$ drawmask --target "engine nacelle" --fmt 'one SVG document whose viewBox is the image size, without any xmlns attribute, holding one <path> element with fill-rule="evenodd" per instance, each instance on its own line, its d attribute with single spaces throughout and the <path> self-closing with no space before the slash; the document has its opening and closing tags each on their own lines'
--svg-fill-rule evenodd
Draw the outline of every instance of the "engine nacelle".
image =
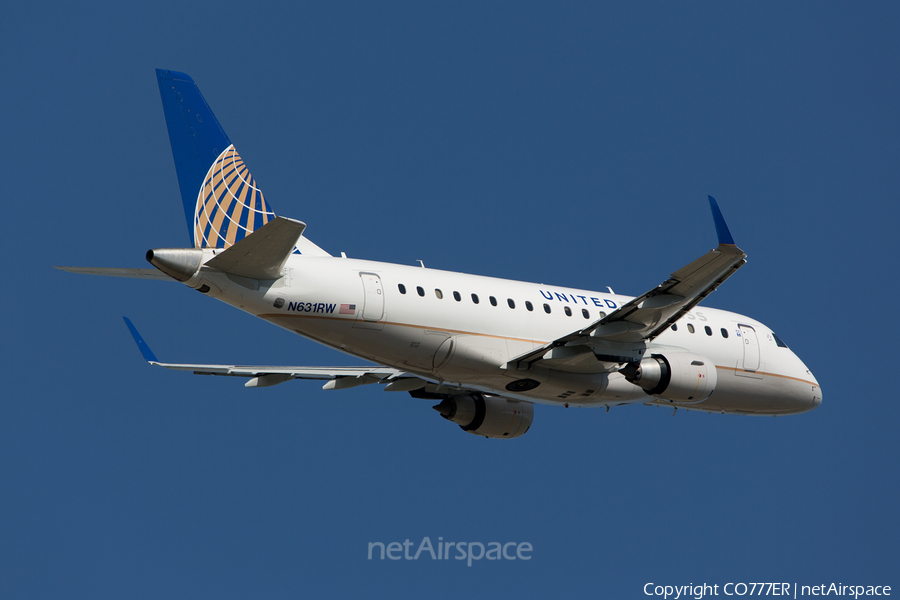
<svg viewBox="0 0 900 600">
<path fill-rule="evenodd" d="M 444 418 L 460 425 L 461 430 L 484 437 L 505 439 L 521 436 L 530 428 L 533 420 L 533 407 L 531 403 L 508 399 L 497 396 L 488 396 L 478 393 L 470 393 L 450 396 L 434 407 Z"/>
<path fill-rule="evenodd" d="M 654 354 L 638 363 L 631 363 L 620 371 L 629 382 L 639 386 L 649 395 L 681 403 L 698 403 L 707 399 L 714 392 L 717 382 L 717 370 L 712 361 L 700 355 L 687 352 L 672 352 L 665 354 Z"/>
</svg>

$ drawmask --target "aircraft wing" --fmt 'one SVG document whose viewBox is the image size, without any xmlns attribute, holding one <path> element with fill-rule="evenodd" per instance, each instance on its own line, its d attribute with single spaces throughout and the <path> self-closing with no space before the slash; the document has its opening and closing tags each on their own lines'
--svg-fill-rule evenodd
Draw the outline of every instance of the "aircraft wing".
<svg viewBox="0 0 900 600">
<path fill-rule="evenodd" d="M 526 369 L 537 361 L 545 362 L 547 367 L 566 368 L 566 363 L 584 363 L 583 358 L 590 350 L 598 360 L 613 363 L 628 362 L 638 359 L 645 343 L 655 338 L 710 294 L 746 262 L 746 256 L 735 244 L 714 198 L 708 196 L 719 240 L 718 247 L 671 274 L 664 282 L 583 329 L 571 333 L 510 361 L 508 368 Z"/>
<path fill-rule="evenodd" d="M 343 389 L 371 383 L 389 383 L 397 381 L 399 390 L 399 380 L 413 379 L 417 376 L 389 367 L 372 366 L 356 367 L 310 367 L 288 366 L 257 366 L 166 363 L 159 361 L 130 320 L 125 316 L 125 321 L 144 358 L 149 364 L 175 370 L 191 372 L 195 374 L 229 376 L 251 378 L 244 387 L 266 387 L 294 379 L 307 379 L 328 380 L 323 389 Z M 410 385 L 406 385 L 402 390 L 407 390 Z M 423 387 L 427 382 L 420 380 Z"/>
</svg>

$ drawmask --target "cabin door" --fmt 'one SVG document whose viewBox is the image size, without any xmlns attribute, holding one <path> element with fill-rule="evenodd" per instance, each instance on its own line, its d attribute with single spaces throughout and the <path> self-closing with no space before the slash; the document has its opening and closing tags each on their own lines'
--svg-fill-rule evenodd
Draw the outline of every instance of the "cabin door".
<svg viewBox="0 0 900 600">
<path fill-rule="evenodd" d="M 382 283 L 380 277 L 376 274 L 372 273 L 360 272 L 361 279 L 364 291 L 363 309 L 359 318 L 353 326 L 365 328 L 380 329 L 383 327 L 382 321 L 384 314 L 384 293 Z"/>
<path fill-rule="evenodd" d="M 743 343 L 743 370 L 756 372 L 760 366 L 760 351 L 758 341 L 755 330 L 751 327 L 746 325 L 739 325 L 741 335 Z"/>
</svg>

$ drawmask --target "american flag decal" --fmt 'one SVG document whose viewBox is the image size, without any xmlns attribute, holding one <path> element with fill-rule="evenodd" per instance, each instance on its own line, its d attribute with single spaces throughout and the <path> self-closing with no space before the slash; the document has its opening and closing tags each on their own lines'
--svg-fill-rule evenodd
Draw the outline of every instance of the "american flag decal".
<svg viewBox="0 0 900 600">
<path fill-rule="evenodd" d="M 340 307 L 339 314 L 347 314 L 354 315 L 356 311 L 356 304 L 341 304 Z"/>
</svg>

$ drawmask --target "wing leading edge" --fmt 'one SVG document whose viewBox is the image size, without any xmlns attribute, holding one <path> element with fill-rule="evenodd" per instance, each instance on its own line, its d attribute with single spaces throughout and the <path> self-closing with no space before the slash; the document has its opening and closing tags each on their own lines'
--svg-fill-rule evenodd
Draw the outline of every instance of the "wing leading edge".
<svg viewBox="0 0 900 600">
<path fill-rule="evenodd" d="M 548 367 L 565 367 L 565 362 L 570 359 L 577 360 L 589 350 L 601 361 L 610 362 L 609 369 L 618 363 L 639 360 L 645 343 L 651 341 L 693 308 L 746 263 L 746 254 L 736 246 L 715 199 L 708 196 L 719 242 L 718 247 L 671 274 L 667 280 L 585 328 L 571 333 L 510 361 L 506 368 L 525 371 L 538 361 L 546 361 Z"/>
</svg>

